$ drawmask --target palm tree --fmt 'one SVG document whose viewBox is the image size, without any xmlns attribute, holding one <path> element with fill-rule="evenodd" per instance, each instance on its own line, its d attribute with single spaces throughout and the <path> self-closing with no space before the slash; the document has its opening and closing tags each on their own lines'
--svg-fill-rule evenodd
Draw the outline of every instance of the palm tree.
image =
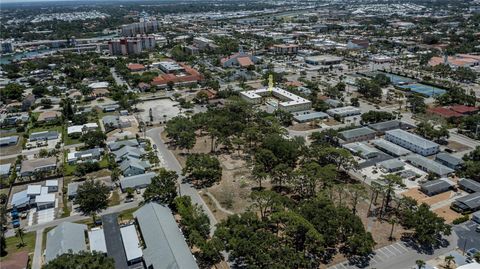
<svg viewBox="0 0 480 269">
<path fill-rule="evenodd" d="M 421 260 L 416 260 L 417 269 L 421 269 L 425 267 L 426 264 L 425 261 Z"/>
<path fill-rule="evenodd" d="M 444 260 L 445 260 L 446 265 L 445 267 L 449 269 L 453 267 L 451 267 L 452 262 L 454 262 L 454 257 L 451 255 L 447 255 L 449 256 L 446 256 Z"/>
<path fill-rule="evenodd" d="M 19 245 L 21 246 L 25 246 L 24 239 L 23 239 L 25 232 L 26 231 L 22 228 L 17 228 L 15 231 L 15 237 L 20 238 L 21 242 Z"/>
</svg>

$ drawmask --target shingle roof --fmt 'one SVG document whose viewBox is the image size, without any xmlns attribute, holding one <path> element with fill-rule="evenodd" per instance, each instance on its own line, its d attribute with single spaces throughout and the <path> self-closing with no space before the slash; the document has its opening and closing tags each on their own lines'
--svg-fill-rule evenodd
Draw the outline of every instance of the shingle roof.
<svg viewBox="0 0 480 269">
<path fill-rule="evenodd" d="M 154 268 L 163 268 L 194 269 L 198 267 L 189 248 L 174 219 L 170 209 L 162 205 L 154 203 L 149 203 L 142 207 L 133 214 L 138 223 L 145 242 L 146 247 L 143 251 L 145 263 L 147 267 L 151 266 Z"/>
<path fill-rule="evenodd" d="M 125 140 L 108 143 L 108 146 L 111 151 L 115 151 L 124 146 L 138 146 L 139 144 L 137 140 L 135 139 L 131 139 L 129 140 Z"/>
<path fill-rule="evenodd" d="M 455 202 L 457 202 L 463 204 L 467 206 L 471 209 L 479 208 L 480 206 L 480 192 L 476 192 L 462 197 L 455 200 Z"/>
<path fill-rule="evenodd" d="M 86 247 L 85 234 L 85 230 L 87 230 L 87 225 L 82 224 L 78 224 L 67 222 L 63 222 L 56 227 L 52 230 L 48 232 L 46 242 L 45 258 L 46 262 L 48 262 L 54 259 L 59 255 L 66 253 L 70 250 L 74 253 L 87 249 Z"/>
<path fill-rule="evenodd" d="M 451 181 L 443 179 L 439 179 L 435 180 L 432 180 L 425 183 L 421 185 L 420 186 L 421 189 L 426 191 L 430 193 L 437 192 L 441 192 L 439 191 L 445 190 L 453 186 L 453 184 Z"/>
<path fill-rule="evenodd" d="M 150 184 L 152 178 L 156 176 L 156 173 L 153 172 L 147 173 L 124 178 L 120 179 L 120 184 L 123 191 L 127 188 L 136 188 L 140 186 L 144 186 Z"/>
</svg>

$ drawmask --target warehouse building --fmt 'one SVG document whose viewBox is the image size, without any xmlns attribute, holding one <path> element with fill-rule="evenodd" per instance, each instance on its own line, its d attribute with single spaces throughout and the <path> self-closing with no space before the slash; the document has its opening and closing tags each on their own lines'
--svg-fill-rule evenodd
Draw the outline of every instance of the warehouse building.
<svg viewBox="0 0 480 269">
<path fill-rule="evenodd" d="M 339 137 L 347 143 L 359 141 L 364 141 L 374 139 L 375 137 L 376 132 L 371 129 L 367 127 L 360 127 L 362 128 L 357 128 L 340 132 Z"/>
<path fill-rule="evenodd" d="M 477 193 L 470 194 L 466 196 L 457 199 L 452 203 L 451 208 L 456 211 L 462 213 L 469 213 L 474 212 L 480 210 L 480 192 L 475 192 Z"/>
<path fill-rule="evenodd" d="M 326 112 L 328 112 L 326 113 L 333 117 L 337 116 L 342 117 L 347 117 L 351 116 L 360 115 L 361 114 L 361 110 L 358 108 L 351 106 L 346 106 L 344 107 L 328 109 Z"/>
<path fill-rule="evenodd" d="M 385 139 L 391 142 L 403 147 L 415 153 L 419 154 L 423 156 L 428 156 L 437 153 L 439 150 L 439 146 L 438 144 L 414 134 L 408 132 L 400 129 L 396 129 L 394 130 L 390 130 L 385 132 Z"/>
<path fill-rule="evenodd" d="M 417 154 L 412 154 L 405 157 L 406 160 L 413 165 L 429 173 L 432 173 L 437 175 L 441 177 L 446 177 L 450 174 L 454 172 L 454 170 L 439 163 L 424 157 Z"/>
<path fill-rule="evenodd" d="M 372 144 L 381 150 L 388 154 L 396 157 L 405 156 L 411 154 L 411 151 L 408 150 L 395 144 L 380 138 L 381 139 L 376 139 L 371 141 Z"/>
<path fill-rule="evenodd" d="M 455 184 L 451 181 L 446 178 L 440 178 L 442 179 L 432 180 L 427 182 L 421 185 L 420 186 L 420 190 L 429 196 L 431 196 L 445 192 L 450 190 L 453 189 Z"/>
<path fill-rule="evenodd" d="M 298 112 L 300 113 L 295 113 L 295 115 L 293 117 L 296 122 L 303 123 L 312 121 L 316 120 L 325 119 L 329 117 L 328 114 L 327 114 L 323 112 L 308 112 L 304 113 Z"/>
<path fill-rule="evenodd" d="M 264 98 L 272 96 L 282 101 L 278 103 L 278 109 L 288 112 L 293 112 L 309 110 L 311 109 L 312 105 L 311 101 L 287 91 L 277 87 L 273 87 L 269 88 L 263 88 L 255 90 L 240 92 L 241 97 L 248 102 L 256 104 L 261 104 Z"/>
</svg>

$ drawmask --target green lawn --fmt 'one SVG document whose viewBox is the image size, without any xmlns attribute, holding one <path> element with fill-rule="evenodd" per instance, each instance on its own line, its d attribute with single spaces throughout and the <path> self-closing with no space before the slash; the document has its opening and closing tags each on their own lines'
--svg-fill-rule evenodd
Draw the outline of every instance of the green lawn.
<svg viewBox="0 0 480 269">
<path fill-rule="evenodd" d="M 112 193 L 112 194 L 109 200 L 109 206 L 113 206 L 121 204 L 120 203 L 120 196 L 117 190 L 114 190 Z"/>
<path fill-rule="evenodd" d="M 67 135 L 67 128 L 69 127 L 64 127 L 62 133 L 63 140 L 66 146 L 67 145 L 72 145 L 81 143 L 80 139 L 78 138 L 73 138 Z"/>
<path fill-rule="evenodd" d="M 69 177 L 64 177 L 63 186 L 62 195 L 63 211 L 61 216 L 62 218 L 70 216 L 70 213 L 71 211 L 68 205 L 68 195 L 67 193 L 68 189 L 68 185 L 71 181 L 71 178 Z"/>
<path fill-rule="evenodd" d="M 15 236 L 7 238 L 6 239 L 6 245 L 7 255 L 2 257 L 0 257 L 0 261 L 4 261 L 8 259 L 9 258 L 11 254 L 22 251 L 33 252 L 34 250 L 36 238 L 36 233 L 34 232 L 24 233 L 23 240 L 25 244 L 26 245 L 18 249 L 17 245 L 21 242 L 20 238 L 15 237 Z"/>
<path fill-rule="evenodd" d="M 119 219 L 124 220 L 128 220 L 133 219 L 133 212 L 134 212 L 140 207 L 134 207 L 136 208 L 129 209 L 122 211 L 119 215 Z"/>
</svg>

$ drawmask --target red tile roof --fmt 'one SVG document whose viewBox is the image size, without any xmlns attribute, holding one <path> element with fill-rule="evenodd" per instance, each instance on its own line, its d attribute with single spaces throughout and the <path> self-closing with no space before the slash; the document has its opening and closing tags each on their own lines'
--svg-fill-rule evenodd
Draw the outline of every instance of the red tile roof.
<svg viewBox="0 0 480 269">
<path fill-rule="evenodd" d="M 141 64 L 132 63 L 128 65 L 128 69 L 131 71 L 140 71 L 145 69 L 145 66 Z"/>
<path fill-rule="evenodd" d="M 428 112 L 447 118 L 454 117 L 462 117 L 463 115 L 459 113 L 443 107 L 436 107 L 434 108 L 428 109 Z"/>
<path fill-rule="evenodd" d="M 248 67 L 249 66 L 254 65 L 254 64 L 248 56 L 243 56 L 245 57 L 239 57 L 237 60 L 240 66 L 244 67 Z"/>
<path fill-rule="evenodd" d="M 196 70 L 191 67 L 184 64 L 178 64 L 181 65 L 185 70 L 185 75 L 165 74 L 161 75 L 157 77 L 152 80 L 151 84 L 155 86 L 164 85 L 168 84 L 169 80 L 175 83 L 188 82 L 193 82 L 198 81 L 203 79 L 203 76 Z"/>
<path fill-rule="evenodd" d="M 462 114 L 475 112 L 479 111 L 479 108 L 470 106 L 460 105 L 455 105 L 450 107 L 451 110 Z"/>
</svg>

